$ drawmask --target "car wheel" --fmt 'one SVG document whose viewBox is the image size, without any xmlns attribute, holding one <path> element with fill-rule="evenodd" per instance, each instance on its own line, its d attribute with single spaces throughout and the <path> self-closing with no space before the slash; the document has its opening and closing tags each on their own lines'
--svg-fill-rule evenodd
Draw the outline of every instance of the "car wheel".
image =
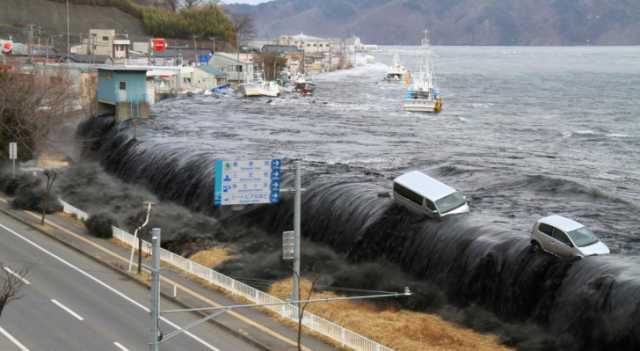
<svg viewBox="0 0 640 351">
<path fill-rule="evenodd" d="M 535 253 L 541 252 L 542 250 L 539 243 L 535 241 L 532 241 L 531 244 L 531 251 Z"/>
</svg>

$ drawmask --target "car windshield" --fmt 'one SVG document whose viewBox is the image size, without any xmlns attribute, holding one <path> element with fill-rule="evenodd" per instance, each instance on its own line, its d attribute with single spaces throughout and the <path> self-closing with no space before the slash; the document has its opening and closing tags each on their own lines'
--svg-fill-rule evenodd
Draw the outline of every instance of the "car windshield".
<svg viewBox="0 0 640 351">
<path fill-rule="evenodd" d="M 462 194 L 458 192 L 455 192 L 441 199 L 436 201 L 436 205 L 440 213 L 444 214 L 457 208 L 465 204 L 466 200 Z"/>
<path fill-rule="evenodd" d="M 583 227 L 578 229 L 568 232 L 568 234 L 577 247 L 581 247 L 588 246 L 593 244 L 597 242 L 598 240 L 592 232 L 585 227 Z"/>
</svg>

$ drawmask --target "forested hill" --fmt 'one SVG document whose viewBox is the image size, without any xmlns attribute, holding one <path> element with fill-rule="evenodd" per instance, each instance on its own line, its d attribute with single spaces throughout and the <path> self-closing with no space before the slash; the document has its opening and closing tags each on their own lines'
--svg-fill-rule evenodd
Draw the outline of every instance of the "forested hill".
<svg viewBox="0 0 640 351">
<path fill-rule="evenodd" d="M 254 14 L 260 38 L 268 38 L 283 34 L 301 33 L 323 36 L 344 36 L 355 34 L 368 43 L 389 44 L 417 44 L 425 27 L 430 28 L 435 44 L 461 45 L 640 45 L 640 1 L 635 0 L 405 0 L 276 0 L 256 6 L 242 5 L 228 5 L 227 9 L 233 13 Z"/>
<path fill-rule="evenodd" d="M 166 0 L 70 0 L 70 31 L 72 44 L 80 43 L 82 38 L 86 38 L 90 29 L 114 29 L 120 34 L 128 34 L 131 39 L 143 40 L 151 36 L 184 39 L 216 37 L 220 42 L 235 42 L 235 29 L 231 20 L 220 7 L 204 1 L 191 8 L 182 7 L 175 11 L 166 5 Z M 56 47 L 66 44 L 66 11 L 65 0 L 0 0 L 0 38 L 11 36 L 16 40 L 25 42 L 31 32 L 35 41 L 46 43 L 53 40 Z"/>
</svg>

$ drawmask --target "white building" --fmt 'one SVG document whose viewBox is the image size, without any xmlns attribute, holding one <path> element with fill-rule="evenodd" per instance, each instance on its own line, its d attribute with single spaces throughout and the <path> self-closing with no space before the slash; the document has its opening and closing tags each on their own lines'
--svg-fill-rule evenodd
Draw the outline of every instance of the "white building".
<svg viewBox="0 0 640 351">
<path fill-rule="evenodd" d="M 332 39 L 322 38 L 310 36 L 301 33 L 297 35 L 284 35 L 279 37 L 276 44 L 280 45 L 295 46 L 302 50 L 304 50 L 305 54 L 310 53 L 324 53 L 332 51 L 336 45 L 336 40 Z"/>
<path fill-rule="evenodd" d="M 216 52 L 209 62 L 209 65 L 214 67 L 220 70 L 226 74 L 227 81 L 231 83 L 243 83 L 254 78 L 254 67 L 253 56 L 250 54 L 240 54 Z"/>
</svg>

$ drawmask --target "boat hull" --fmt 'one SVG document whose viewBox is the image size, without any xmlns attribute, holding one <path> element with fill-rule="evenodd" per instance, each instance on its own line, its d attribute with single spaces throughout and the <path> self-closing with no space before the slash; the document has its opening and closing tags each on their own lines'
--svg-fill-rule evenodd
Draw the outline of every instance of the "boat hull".
<svg viewBox="0 0 640 351">
<path fill-rule="evenodd" d="M 247 85 L 242 86 L 241 93 L 246 97 L 258 97 L 262 96 L 275 97 L 279 96 L 281 92 L 278 86 L 272 85 L 245 84 Z"/>
<path fill-rule="evenodd" d="M 433 113 L 438 113 L 442 111 L 442 100 L 419 100 L 417 101 L 408 101 L 404 103 L 404 110 L 410 112 Z"/>
</svg>

